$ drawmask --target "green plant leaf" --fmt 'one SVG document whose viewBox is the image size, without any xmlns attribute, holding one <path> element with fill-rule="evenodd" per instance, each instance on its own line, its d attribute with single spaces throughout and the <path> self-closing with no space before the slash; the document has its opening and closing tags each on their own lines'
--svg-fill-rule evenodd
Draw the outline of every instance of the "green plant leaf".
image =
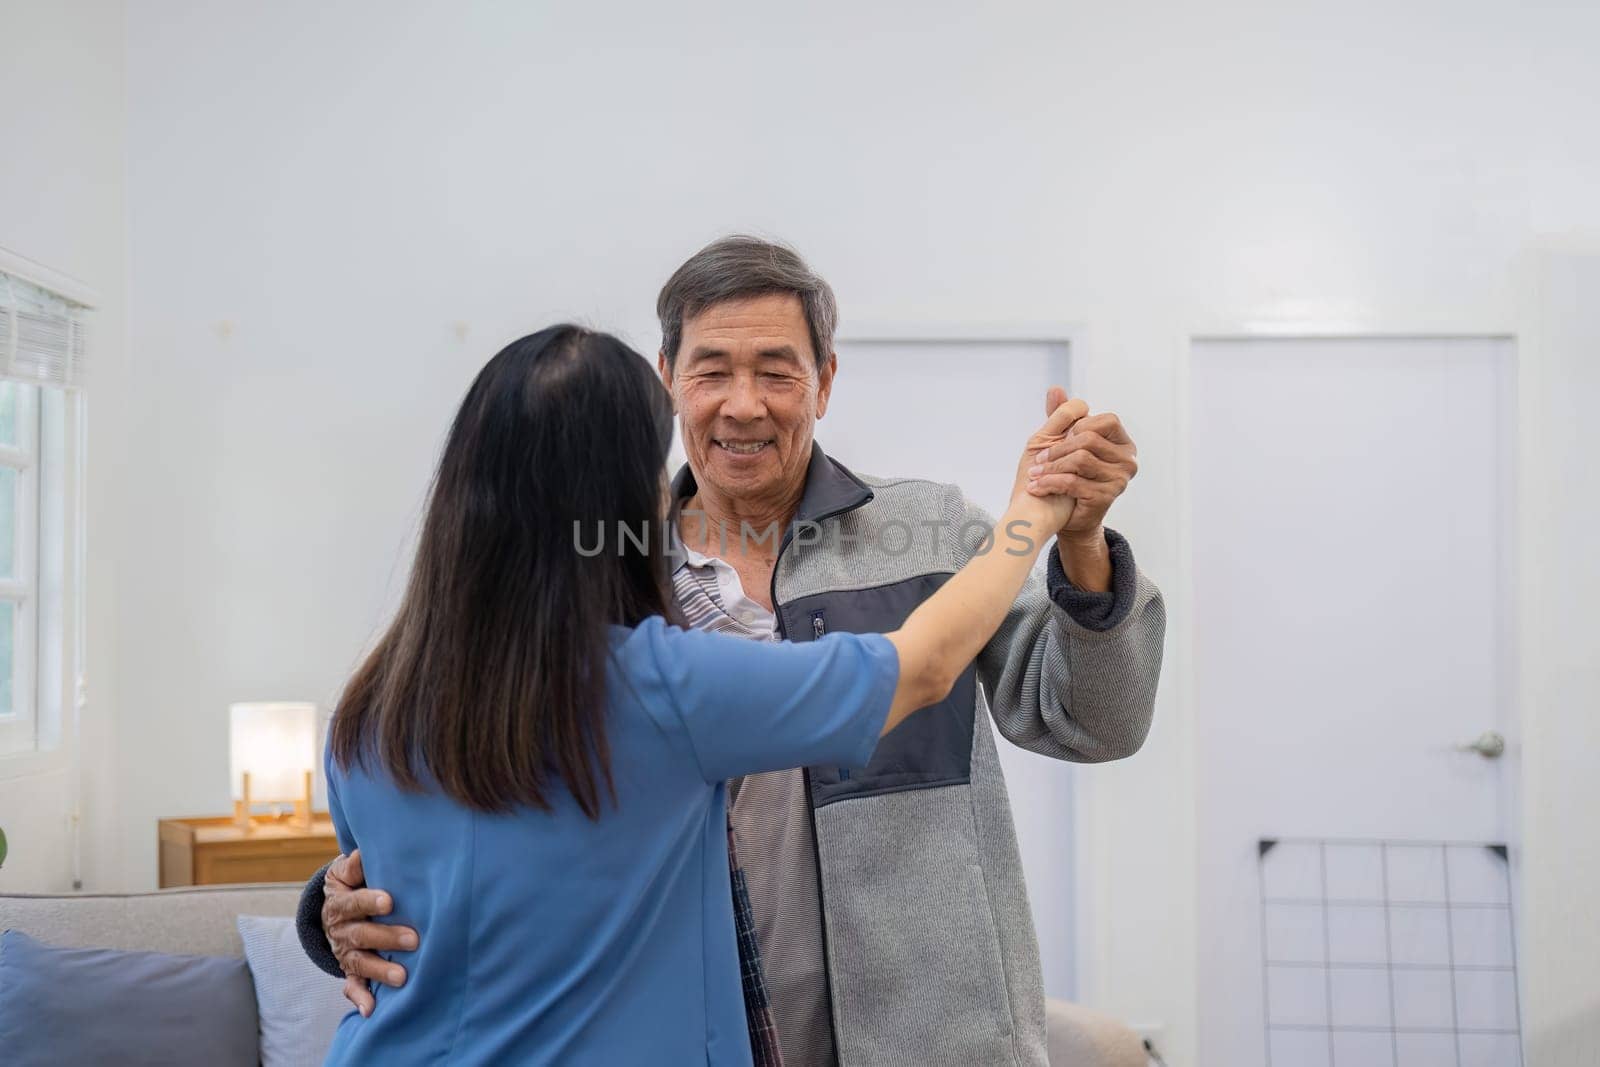
<svg viewBox="0 0 1600 1067">
<path fill-rule="evenodd" d="M 0 829 L 0 865 L 2 867 L 7 854 L 7 844 L 5 835 L 3 829 Z"/>
</svg>

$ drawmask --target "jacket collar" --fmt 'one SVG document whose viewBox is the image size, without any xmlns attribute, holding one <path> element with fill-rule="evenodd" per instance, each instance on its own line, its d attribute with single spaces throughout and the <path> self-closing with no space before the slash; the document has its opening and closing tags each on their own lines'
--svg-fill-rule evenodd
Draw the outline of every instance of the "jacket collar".
<svg viewBox="0 0 1600 1067">
<path fill-rule="evenodd" d="M 792 523 L 816 522 L 859 508 L 873 499 L 874 493 L 859 478 L 841 464 L 826 455 L 814 440 L 801 502 Z M 697 483 L 689 467 L 686 463 L 672 481 L 674 510 L 697 491 Z"/>
</svg>

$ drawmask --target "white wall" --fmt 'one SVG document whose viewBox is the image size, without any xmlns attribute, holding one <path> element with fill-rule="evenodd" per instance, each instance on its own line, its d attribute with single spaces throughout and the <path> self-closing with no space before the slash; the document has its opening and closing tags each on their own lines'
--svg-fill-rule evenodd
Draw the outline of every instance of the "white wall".
<svg viewBox="0 0 1600 1067">
<path fill-rule="evenodd" d="M 115 532 L 126 567 L 118 587 L 122 881 L 152 883 L 156 817 L 222 809 L 226 702 L 247 697 L 331 697 L 384 608 L 444 422 L 471 371 L 504 340 L 559 315 L 583 316 L 653 346 L 652 298 L 669 269 L 707 238 L 748 227 L 792 239 L 836 285 L 848 321 L 1082 321 L 1090 400 L 1124 412 L 1140 443 L 1144 472 L 1114 516 L 1174 608 L 1170 657 L 1154 735 L 1138 759 L 1089 771 L 1090 1000 L 1131 1019 L 1164 1022 L 1173 1063 L 1189 1062 L 1194 1030 L 1192 758 L 1183 544 L 1180 427 L 1188 336 L 1197 328 L 1276 320 L 1358 328 L 1504 331 L 1516 325 L 1511 261 L 1534 232 L 1600 225 L 1596 11 L 1512 3 L 1128 4 L 758 6 L 309 3 L 169 4 L 144 6 L 129 27 L 129 202 L 137 375 L 128 383 L 124 489 L 139 511 Z"/>
<path fill-rule="evenodd" d="M 88 284 L 100 298 L 92 329 L 93 383 L 111 393 L 120 386 L 125 364 L 124 272 L 125 262 L 123 91 L 125 43 L 122 3 L 85 0 L 47 4 L 0 0 L 0 207 L 0 247 Z M 72 758 L 81 755 L 91 831 L 84 844 L 84 876 L 121 876 L 117 865 L 107 865 L 117 828 L 108 813 L 114 801 L 115 640 L 110 625 L 115 602 L 114 563 L 111 552 L 95 552 L 87 575 L 89 643 L 96 648 L 81 746 L 69 737 L 58 752 L 33 761 L 0 760 L 0 822 L 9 836 L 10 854 L 0 878 L 0 891 L 62 891 L 72 883 L 71 840 L 66 827 L 73 800 Z M 98 527 L 115 511 L 120 406 L 111 401 L 94 411 L 89 440 L 89 522 Z"/>
</svg>

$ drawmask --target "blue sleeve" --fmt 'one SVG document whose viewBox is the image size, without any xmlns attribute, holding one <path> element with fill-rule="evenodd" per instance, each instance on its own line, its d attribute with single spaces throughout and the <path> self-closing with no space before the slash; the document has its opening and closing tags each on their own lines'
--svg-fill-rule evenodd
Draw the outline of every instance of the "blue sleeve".
<svg viewBox="0 0 1600 1067">
<path fill-rule="evenodd" d="M 350 829 L 338 792 L 338 780 L 343 774 L 332 759 L 331 744 L 325 752 L 324 762 L 328 809 L 334 826 L 341 853 L 347 856 L 356 849 L 357 845 L 353 834 Z"/>
<path fill-rule="evenodd" d="M 819 764 L 859 767 L 867 763 L 877 745 L 898 682 L 899 662 L 896 648 L 883 635 L 830 634 L 817 641 L 803 644 L 759 642 L 732 636 L 680 630 L 653 619 L 644 624 L 666 700 L 686 736 L 704 778 L 709 784 L 752 773 Z"/>
</svg>

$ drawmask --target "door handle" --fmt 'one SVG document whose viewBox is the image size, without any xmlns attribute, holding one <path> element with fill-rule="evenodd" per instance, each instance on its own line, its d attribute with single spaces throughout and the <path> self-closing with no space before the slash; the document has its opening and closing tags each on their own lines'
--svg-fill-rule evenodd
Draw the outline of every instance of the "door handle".
<svg viewBox="0 0 1600 1067">
<path fill-rule="evenodd" d="M 1486 731 L 1469 743 L 1457 745 L 1457 750 L 1463 752 L 1475 752 L 1483 758 L 1492 760 L 1500 758 L 1504 753 L 1507 746 L 1503 735 L 1496 731 Z"/>
</svg>

